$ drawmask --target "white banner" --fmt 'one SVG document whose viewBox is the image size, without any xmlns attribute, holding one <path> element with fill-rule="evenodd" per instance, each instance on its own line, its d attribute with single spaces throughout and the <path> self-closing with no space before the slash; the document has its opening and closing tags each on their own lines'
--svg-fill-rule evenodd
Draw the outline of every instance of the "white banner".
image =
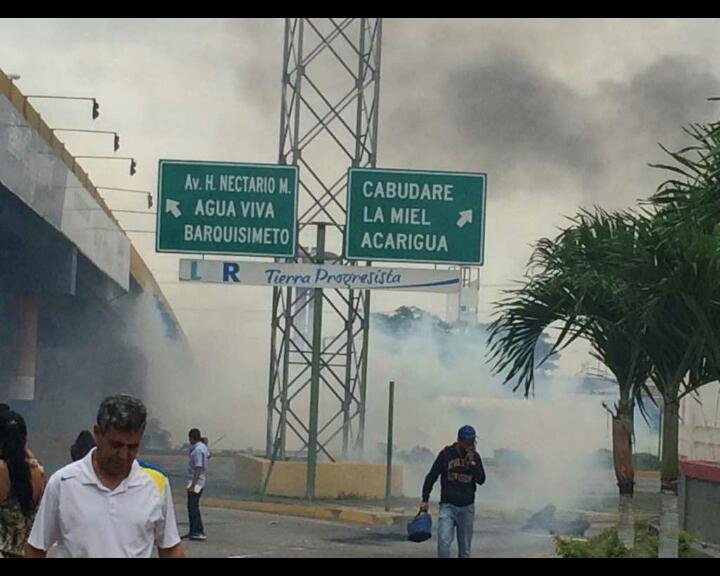
<svg viewBox="0 0 720 576">
<path fill-rule="evenodd" d="M 267 263 L 212 260 L 180 259 L 179 276 L 180 281 L 233 284 L 240 285 L 289 287 L 304 288 L 331 288 L 360 290 L 367 289 L 436 292 L 444 293 L 460 291 L 460 272 L 456 270 L 433 270 L 309 264 L 285 263 Z"/>
</svg>

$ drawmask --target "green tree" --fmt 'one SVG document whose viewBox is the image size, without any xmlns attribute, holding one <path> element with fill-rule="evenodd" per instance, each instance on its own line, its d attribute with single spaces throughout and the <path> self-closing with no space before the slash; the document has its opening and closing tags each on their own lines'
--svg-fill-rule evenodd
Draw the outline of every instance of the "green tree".
<svg viewBox="0 0 720 576">
<path fill-rule="evenodd" d="M 659 188 L 649 202 L 650 208 L 645 215 L 641 242 L 647 246 L 647 254 L 637 262 L 622 262 L 626 277 L 634 279 L 633 295 L 643 311 L 646 328 L 644 347 L 653 365 L 653 381 L 663 397 L 663 448 L 661 470 L 662 497 L 660 548 L 660 557 L 677 556 L 677 505 L 679 404 L 682 398 L 706 383 L 717 379 L 720 362 L 720 339 L 718 332 L 720 317 L 720 271 L 718 234 L 720 218 L 720 122 L 693 124 L 683 129 L 690 138 L 690 145 L 674 152 L 664 149 L 673 162 L 654 165 L 669 172 L 670 176 Z"/>
<path fill-rule="evenodd" d="M 619 399 L 613 409 L 613 459 L 620 497 L 619 502 L 622 538 L 630 544 L 633 536 L 632 500 L 634 481 L 632 461 L 633 416 L 636 401 L 643 410 L 643 393 L 650 375 L 651 364 L 642 347 L 637 307 L 627 299 L 627 287 L 623 278 L 614 273 L 615 258 L 621 254 L 632 260 L 640 249 L 635 222 L 625 214 L 610 214 L 600 209 L 590 212 L 581 212 L 555 240 L 543 239 L 538 242 L 529 265 L 526 281 L 517 288 L 507 291 L 505 297 L 496 306 L 496 317 L 490 327 L 489 346 L 496 373 L 505 373 L 505 383 L 515 380 L 515 390 L 522 386 L 527 397 L 534 387 L 535 370 L 547 357 L 536 359 L 537 342 L 550 327 L 557 327 L 551 353 L 561 350 L 577 338 L 582 338 L 590 344 L 593 354 L 615 377 L 619 391 Z"/>
<path fill-rule="evenodd" d="M 582 214 L 555 241 L 541 240 L 533 257 L 534 268 L 526 283 L 501 301 L 491 336 L 496 370 L 507 371 L 506 382 L 516 377 L 527 393 L 531 389 L 535 362 L 532 341 L 553 322 L 561 326 L 554 349 L 561 348 L 579 336 L 589 341 L 596 355 L 616 377 L 620 388 L 620 399 L 615 411 L 621 425 L 627 405 L 637 400 L 642 408 L 645 377 L 649 374 L 663 401 L 661 481 L 662 496 L 659 556 L 678 556 L 678 525 L 677 504 L 679 404 L 683 398 L 705 384 L 718 379 L 720 363 L 720 181 L 720 123 L 692 125 L 684 130 L 694 142 L 678 152 L 668 152 L 674 163 L 655 165 L 672 173 L 650 200 L 650 207 L 639 213 L 607 214 L 599 210 Z M 618 435 L 614 424 L 613 449 L 626 445 L 621 431 Z M 619 487 L 625 477 L 618 473 Z"/>
</svg>

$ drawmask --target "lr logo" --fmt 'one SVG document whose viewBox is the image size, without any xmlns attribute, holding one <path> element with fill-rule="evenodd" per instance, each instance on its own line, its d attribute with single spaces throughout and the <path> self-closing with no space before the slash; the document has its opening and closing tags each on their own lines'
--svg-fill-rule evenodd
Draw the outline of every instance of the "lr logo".
<svg viewBox="0 0 720 576">
<path fill-rule="evenodd" d="M 238 276 L 240 265 L 234 262 L 222 262 L 222 283 L 240 283 L 240 280 Z M 190 263 L 190 271 L 188 280 L 193 281 L 202 281 L 203 277 L 199 272 L 198 267 L 207 261 L 192 260 Z"/>
</svg>

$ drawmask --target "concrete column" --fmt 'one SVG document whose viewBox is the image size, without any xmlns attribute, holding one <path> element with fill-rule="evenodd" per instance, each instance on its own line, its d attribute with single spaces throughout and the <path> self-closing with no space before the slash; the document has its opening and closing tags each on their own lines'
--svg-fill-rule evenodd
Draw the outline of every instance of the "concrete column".
<svg viewBox="0 0 720 576">
<path fill-rule="evenodd" d="M 13 400 L 34 400 L 36 372 L 38 319 L 40 304 L 38 295 L 20 294 L 16 297 L 17 320 L 16 329 L 18 361 L 15 380 L 10 383 L 9 398 Z"/>
</svg>

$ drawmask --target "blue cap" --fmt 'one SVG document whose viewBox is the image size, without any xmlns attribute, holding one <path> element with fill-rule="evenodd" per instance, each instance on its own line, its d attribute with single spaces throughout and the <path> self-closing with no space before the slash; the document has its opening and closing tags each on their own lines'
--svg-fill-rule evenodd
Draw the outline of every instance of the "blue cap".
<svg viewBox="0 0 720 576">
<path fill-rule="evenodd" d="M 466 425 L 461 427 L 458 431 L 458 437 L 465 439 L 474 439 L 476 436 L 476 432 L 474 428 L 470 425 Z"/>
</svg>

